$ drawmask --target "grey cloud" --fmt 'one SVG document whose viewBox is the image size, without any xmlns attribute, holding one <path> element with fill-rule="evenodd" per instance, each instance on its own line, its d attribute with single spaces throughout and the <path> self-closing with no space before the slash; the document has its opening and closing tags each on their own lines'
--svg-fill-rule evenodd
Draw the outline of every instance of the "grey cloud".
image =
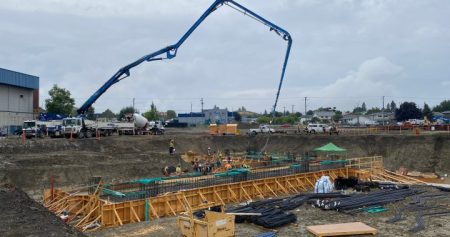
<svg viewBox="0 0 450 237">
<path fill-rule="evenodd" d="M 302 96 L 310 96 L 310 106 L 335 106 L 348 108 L 362 102 L 379 106 L 380 96 L 385 95 L 397 100 L 409 99 L 418 102 L 438 103 L 438 100 L 430 101 L 425 98 L 447 95 L 446 88 L 437 86 L 448 80 L 450 47 L 448 43 L 450 39 L 450 2 L 437 0 L 425 1 L 321 1 L 301 0 L 266 1 L 242 0 L 243 4 L 290 31 L 294 39 L 293 49 L 279 103 L 280 107 L 294 105 L 300 110 L 303 106 Z M 144 55 L 176 42 L 212 1 L 156 0 L 113 1 L 65 0 L 4 0 L 0 5 L 0 66 L 40 76 L 42 100 L 46 95 L 48 89 L 55 83 L 70 89 L 79 105 L 121 67 Z M 191 101 L 195 111 L 200 109 L 200 98 L 204 96 L 207 108 L 216 105 L 231 108 L 243 106 L 260 112 L 272 106 L 286 44 L 266 28 L 224 6 L 210 16 L 179 50 L 177 58 L 169 61 L 145 63 L 132 71 L 132 76 L 114 86 L 93 105 L 99 112 L 111 107 L 115 111 L 130 104 L 134 96 L 139 109 L 146 110 L 153 99 L 161 110 L 173 108 L 181 112 L 189 112 Z M 337 97 L 332 100 L 318 98 L 328 96 Z M 340 98 L 343 91 L 348 98 Z"/>
</svg>

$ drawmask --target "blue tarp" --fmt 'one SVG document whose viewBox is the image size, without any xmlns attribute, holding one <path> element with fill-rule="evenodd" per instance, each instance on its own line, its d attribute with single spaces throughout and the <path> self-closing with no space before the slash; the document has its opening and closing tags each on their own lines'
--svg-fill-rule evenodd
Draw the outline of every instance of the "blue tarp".
<svg viewBox="0 0 450 237">
<path fill-rule="evenodd" d="M 62 115 L 58 114 L 50 113 L 40 113 L 38 119 L 38 120 L 43 121 L 60 120 L 61 120 L 67 117 L 67 116 Z"/>
</svg>

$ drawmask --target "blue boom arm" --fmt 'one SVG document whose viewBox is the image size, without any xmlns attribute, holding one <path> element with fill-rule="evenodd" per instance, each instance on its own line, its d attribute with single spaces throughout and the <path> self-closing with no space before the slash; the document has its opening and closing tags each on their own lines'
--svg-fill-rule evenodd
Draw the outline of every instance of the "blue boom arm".
<svg viewBox="0 0 450 237">
<path fill-rule="evenodd" d="M 127 65 L 120 69 L 82 105 L 77 111 L 79 115 L 83 115 L 94 102 L 114 84 L 127 77 L 130 76 L 130 70 L 144 62 L 154 61 L 159 60 L 176 58 L 177 50 L 196 29 L 209 15 L 221 6 L 226 5 L 247 15 L 269 27 L 269 28 L 288 42 L 288 44 L 283 66 L 280 80 L 273 109 L 273 113 L 275 111 L 284 77 L 287 64 L 292 43 L 292 39 L 289 33 L 280 27 L 272 23 L 248 9 L 232 0 L 216 0 L 201 16 L 178 41 L 177 43 L 166 47 L 155 52 L 144 56 L 128 65 Z"/>
</svg>

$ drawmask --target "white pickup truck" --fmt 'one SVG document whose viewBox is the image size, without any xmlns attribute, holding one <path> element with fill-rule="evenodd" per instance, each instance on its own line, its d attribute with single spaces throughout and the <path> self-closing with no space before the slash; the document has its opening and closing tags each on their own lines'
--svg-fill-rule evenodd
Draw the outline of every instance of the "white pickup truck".
<svg viewBox="0 0 450 237">
<path fill-rule="evenodd" d="M 249 129 L 248 134 L 251 135 L 255 135 L 261 133 L 275 133 L 275 130 L 271 128 L 267 125 L 260 125 L 260 127 L 256 129 Z"/>
</svg>

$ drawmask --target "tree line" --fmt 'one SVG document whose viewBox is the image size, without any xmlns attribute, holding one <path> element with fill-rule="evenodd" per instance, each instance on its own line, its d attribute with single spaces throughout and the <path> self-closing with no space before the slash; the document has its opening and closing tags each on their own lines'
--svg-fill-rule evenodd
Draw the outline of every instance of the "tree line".
<svg viewBox="0 0 450 237">
<path fill-rule="evenodd" d="M 450 100 L 445 100 L 431 109 L 429 105 L 425 103 L 423 108 L 419 108 L 415 102 L 402 102 L 398 108 L 394 100 L 387 104 L 384 110 L 377 107 L 367 109 L 365 102 L 354 108 L 352 112 L 346 110 L 346 113 L 350 113 L 364 115 L 368 115 L 384 111 L 394 113 L 396 121 L 404 121 L 410 119 L 419 119 L 426 118 L 432 122 L 433 112 L 439 112 L 450 111 Z M 45 100 L 45 111 L 49 113 L 61 114 L 68 116 L 77 114 L 75 104 L 75 100 L 71 96 L 71 92 L 64 88 L 59 87 L 55 84 L 49 91 L 49 98 Z M 303 115 L 299 112 L 291 113 L 288 111 L 282 112 L 276 111 L 273 120 L 271 115 L 266 110 L 265 112 L 257 117 L 257 123 L 269 123 L 272 119 L 275 124 L 292 124 L 298 122 Z M 127 114 L 138 113 L 140 112 L 131 106 L 122 108 L 117 114 L 108 109 L 99 114 L 95 114 L 95 108 L 91 106 L 86 113 L 87 119 L 96 119 L 96 116 L 111 119 L 116 118 L 120 120 Z M 141 114 L 151 121 L 165 119 L 171 119 L 177 116 L 175 110 L 168 110 L 164 113 L 160 113 L 154 103 L 152 102 L 149 109 Z M 338 110 L 333 110 L 335 113 L 331 120 L 337 122 L 341 120 L 343 116 L 342 112 Z M 247 112 L 246 108 L 242 106 L 234 114 L 235 120 L 239 122 L 242 118 L 239 112 Z M 305 115 L 313 115 L 315 111 L 309 110 Z"/>
<path fill-rule="evenodd" d="M 75 106 L 75 101 L 72 97 L 70 91 L 64 88 L 59 87 L 55 84 L 49 91 L 49 98 L 45 100 L 45 112 L 64 115 L 65 116 L 73 116 L 77 115 L 77 109 Z M 98 117 L 110 119 L 116 118 L 119 120 L 124 118 L 126 114 L 140 113 L 140 112 L 131 106 L 128 106 L 121 109 L 119 113 L 115 113 L 109 109 L 107 109 L 103 112 L 99 114 L 95 114 L 95 109 L 92 105 L 86 112 L 86 117 L 89 119 L 94 120 Z M 165 119 L 171 119 L 177 116 L 175 110 L 166 110 L 165 116 L 161 116 L 161 114 L 157 109 L 154 103 L 152 102 L 149 110 L 141 114 L 145 117 L 150 121 Z"/>
</svg>

